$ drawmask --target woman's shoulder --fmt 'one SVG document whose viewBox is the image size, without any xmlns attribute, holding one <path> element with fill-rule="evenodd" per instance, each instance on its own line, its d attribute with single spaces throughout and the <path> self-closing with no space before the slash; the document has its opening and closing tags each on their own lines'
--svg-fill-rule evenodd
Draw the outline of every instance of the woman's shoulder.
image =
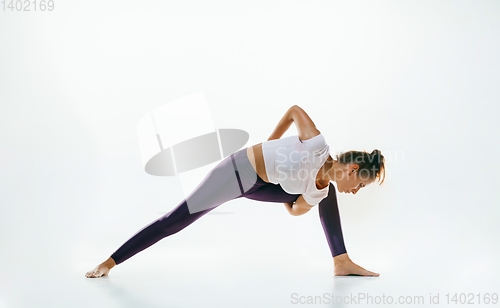
<svg viewBox="0 0 500 308">
<path fill-rule="evenodd" d="M 310 138 L 304 139 L 306 138 L 300 138 L 299 136 L 299 141 L 302 143 L 308 144 L 309 143 L 326 143 L 326 142 L 324 134 L 318 131 L 318 133 L 309 137 Z"/>
<path fill-rule="evenodd" d="M 305 148 L 311 151 L 317 152 L 320 151 L 328 150 L 328 145 L 324 136 L 322 133 L 317 134 L 319 135 L 313 136 L 313 137 L 306 140 L 302 140 L 300 141 Z"/>
<path fill-rule="evenodd" d="M 327 197 L 329 193 L 330 185 L 328 185 L 328 186 L 320 190 L 311 188 L 306 191 L 306 193 L 302 194 L 307 203 L 311 205 L 316 205 L 322 200 Z"/>
</svg>

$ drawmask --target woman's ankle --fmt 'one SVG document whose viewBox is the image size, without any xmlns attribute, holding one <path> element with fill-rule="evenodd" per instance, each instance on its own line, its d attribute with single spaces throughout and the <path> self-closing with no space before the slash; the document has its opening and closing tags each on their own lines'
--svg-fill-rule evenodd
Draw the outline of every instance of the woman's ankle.
<svg viewBox="0 0 500 308">
<path fill-rule="evenodd" d="M 114 258 L 113 260 L 110 256 L 104 263 L 103 261 L 103 265 L 104 265 L 111 269 L 112 268 L 115 266 L 116 266 L 116 264 L 114 260 Z"/>
<path fill-rule="evenodd" d="M 333 258 L 334 264 L 335 265 L 341 265 L 347 263 L 352 263 L 352 262 L 349 257 L 347 253 L 343 253 L 343 254 L 338 255 Z"/>
</svg>

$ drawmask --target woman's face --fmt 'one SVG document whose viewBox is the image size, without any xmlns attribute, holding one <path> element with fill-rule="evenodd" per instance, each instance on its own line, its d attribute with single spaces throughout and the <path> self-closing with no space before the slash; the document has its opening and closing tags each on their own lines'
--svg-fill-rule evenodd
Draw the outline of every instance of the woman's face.
<svg viewBox="0 0 500 308">
<path fill-rule="evenodd" d="M 344 193 L 351 193 L 355 194 L 362 188 L 374 182 L 374 179 L 368 179 L 365 177 L 359 176 L 358 173 L 359 166 L 355 164 L 351 164 L 346 166 L 343 170 L 341 178 L 336 180 L 338 191 Z"/>
</svg>

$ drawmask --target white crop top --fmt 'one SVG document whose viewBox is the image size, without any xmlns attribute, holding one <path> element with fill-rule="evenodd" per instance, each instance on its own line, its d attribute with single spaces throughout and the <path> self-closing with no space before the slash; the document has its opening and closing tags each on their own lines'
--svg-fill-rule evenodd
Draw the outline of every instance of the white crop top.
<svg viewBox="0 0 500 308">
<path fill-rule="evenodd" d="M 297 135 L 263 142 L 262 147 L 266 173 L 269 181 L 275 184 L 280 184 L 284 191 L 291 194 L 302 194 L 306 202 L 311 205 L 316 205 L 328 195 L 329 186 L 319 190 L 316 186 L 316 177 L 319 170 L 324 164 L 330 153 L 329 146 L 327 145 L 323 135 L 320 134 L 312 138 L 305 140 L 300 140 Z"/>
</svg>

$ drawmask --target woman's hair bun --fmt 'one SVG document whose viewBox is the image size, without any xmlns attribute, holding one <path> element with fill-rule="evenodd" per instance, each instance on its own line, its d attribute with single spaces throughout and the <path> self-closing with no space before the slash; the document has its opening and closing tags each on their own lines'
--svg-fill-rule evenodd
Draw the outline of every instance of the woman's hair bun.
<svg viewBox="0 0 500 308">
<path fill-rule="evenodd" d="M 372 158 L 373 161 L 379 164 L 381 164 L 381 163 L 383 159 L 382 155 L 380 150 L 376 149 L 374 149 L 371 154 Z"/>
</svg>

